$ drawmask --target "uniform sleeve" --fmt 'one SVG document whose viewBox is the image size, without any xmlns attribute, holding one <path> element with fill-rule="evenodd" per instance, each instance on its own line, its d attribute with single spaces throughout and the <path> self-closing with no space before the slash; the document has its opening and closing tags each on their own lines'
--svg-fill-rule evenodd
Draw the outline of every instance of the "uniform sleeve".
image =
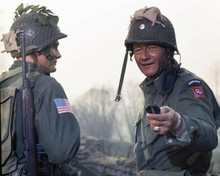
<svg viewBox="0 0 220 176">
<path fill-rule="evenodd" d="M 213 99 L 214 97 L 212 92 L 206 84 L 201 82 L 197 80 L 197 84 L 186 84 L 181 90 L 178 99 L 177 103 L 176 110 L 182 117 L 190 136 L 191 140 L 190 149 L 202 152 L 213 150 L 218 144 L 217 132 L 214 117 L 215 110 L 215 106 L 213 103 Z"/>
<path fill-rule="evenodd" d="M 49 162 L 56 164 L 66 163 L 72 160 L 77 151 L 79 147 L 80 141 L 80 130 L 78 122 L 72 111 L 71 107 L 64 91 L 62 87 L 58 82 L 54 81 L 48 85 L 45 89 L 42 89 L 42 92 L 38 92 L 37 99 L 36 104 L 37 102 L 36 108 L 35 123 L 37 131 L 39 142 L 45 150 L 48 156 Z"/>
</svg>

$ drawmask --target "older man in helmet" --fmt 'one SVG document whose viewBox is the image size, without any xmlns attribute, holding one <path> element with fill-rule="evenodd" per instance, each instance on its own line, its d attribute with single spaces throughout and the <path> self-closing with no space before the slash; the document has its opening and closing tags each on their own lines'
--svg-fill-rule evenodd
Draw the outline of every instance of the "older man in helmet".
<svg viewBox="0 0 220 176">
<path fill-rule="evenodd" d="M 34 98 L 34 123 L 36 131 L 37 141 L 37 151 L 39 166 L 39 175 L 54 175 L 58 164 L 66 163 L 73 159 L 79 147 L 80 139 L 80 131 L 78 122 L 73 113 L 66 95 L 61 85 L 53 78 L 49 76 L 51 72 L 55 72 L 57 61 L 61 56 L 58 47 L 59 43 L 58 40 L 67 36 L 60 31 L 57 25 L 58 19 L 47 7 L 31 6 L 24 7 L 22 3 L 16 10 L 14 22 L 11 27 L 9 33 L 3 35 L 3 39 L 5 46 L 5 51 L 9 53 L 16 59 L 8 71 L 1 75 L 0 80 L 1 90 L 5 89 L 8 90 L 15 87 L 18 93 L 10 94 L 1 92 L 1 119 L 2 123 L 7 124 L 2 126 L 2 170 L 2 175 L 29 175 L 26 170 L 27 158 L 25 153 L 29 152 L 24 137 L 26 126 L 23 120 L 22 113 L 22 99 L 21 95 L 22 85 L 22 54 L 21 49 L 23 44 L 25 44 L 25 49 L 27 65 L 27 76 L 31 81 L 31 87 Z M 25 42 L 22 41 L 22 35 L 24 36 Z M 10 100 L 13 104 L 7 104 Z M 3 107 L 8 107 L 7 109 Z"/>
<path fill-rule="evenodd" d="M 185 175 L 202 176 L 206 174 L 210 166 L 212 151 L 218 144 L 217 133 L 218 126 L 215 122 L 220 111 L 218 104 L 211 90 L 205 82 L 194 74 L 180 66 L 174 58 L 174 54 L 179 54 L 177 47 L 174 29 L 169 19 L 162 15 L 159 9 L 155 7 L 154 7 L 137 10 L 131 19 L 127 37 L 125 41 L 126 51 L 125 61 L 129 51 L 131 57 L 133 54 L 140 71 L 147 77 L 140 85 L 144 95 L 145 100 L 139 113 L 135 124 L 136 128 L 135 141 L 135 151 L 138 173 L 142 176 L 157 175 L 181 176 Z"/>
</svg>

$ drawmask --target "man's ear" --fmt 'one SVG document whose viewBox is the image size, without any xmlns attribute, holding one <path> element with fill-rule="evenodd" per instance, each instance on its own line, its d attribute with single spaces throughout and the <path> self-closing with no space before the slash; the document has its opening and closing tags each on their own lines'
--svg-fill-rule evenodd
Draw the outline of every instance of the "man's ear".
<svg viewBox="0 0 220 176">
<path fill-rule="evenodd" d="M 167 47 L 166 49 L 167 55 L 169 60 L 173 59 L 174 53 L 174 51 Z"/>
<path fill-rule="evenodd" d="M 31 59 L 32 59 L 35 64 L 39 63 L 38 62 L 38 58 L 41 54 L 37 52 L 38 53 L 34 53 L 29 55 Z"/>
</svg>

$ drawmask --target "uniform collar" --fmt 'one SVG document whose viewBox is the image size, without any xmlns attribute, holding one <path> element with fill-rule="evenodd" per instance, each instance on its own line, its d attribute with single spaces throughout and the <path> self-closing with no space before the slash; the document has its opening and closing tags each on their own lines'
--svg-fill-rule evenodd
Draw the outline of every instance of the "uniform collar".
<svg viewBox="0 0 220 176">
<path fill-rule="evenodd" d="M 41 68 L 35 64 L 34 63 L 26 62 L 26 66 L 27 72 L 32 71 L 36 71 L 40 73 L 41 74 L 45 74 Z M 14 61 L 14 62 L 9 69 L 10 70 L 20 67 L 22 67 L 22 61 L 18 60 Z"/>
<path fill-rule="evenodd" d="M 149 89 L 148 90 L 152 88 L 152 87 L 157 88 L 155 89 L 161 93 L 162 92 L 162 88 L 161 84 L 162 80 L 161 82 L 162 76 L 164 73 L 164 71 L 159 77 L 152 81 L 148 81 L 148 80 L 146 77 L 145 80 L 140 84 L 140 88 L 144 91 L 145 88 Z"/>
</svg>

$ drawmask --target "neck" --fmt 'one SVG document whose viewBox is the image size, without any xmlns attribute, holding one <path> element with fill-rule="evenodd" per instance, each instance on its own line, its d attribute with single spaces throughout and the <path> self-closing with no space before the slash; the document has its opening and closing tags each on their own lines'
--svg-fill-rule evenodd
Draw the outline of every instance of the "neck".
<svg viewBox="0 0 220 176">
<path fill-rule="evenodd" d="M 30 54 L 32 55 L 27 55 L 26 57 L 26 61 L 32 63 L 33 63 L 37 65 L 37 56 L 34 54 Z M 22 57 L 20 57 L 16 60 L 18 60 L 22 61 Z"/>
</svg>

